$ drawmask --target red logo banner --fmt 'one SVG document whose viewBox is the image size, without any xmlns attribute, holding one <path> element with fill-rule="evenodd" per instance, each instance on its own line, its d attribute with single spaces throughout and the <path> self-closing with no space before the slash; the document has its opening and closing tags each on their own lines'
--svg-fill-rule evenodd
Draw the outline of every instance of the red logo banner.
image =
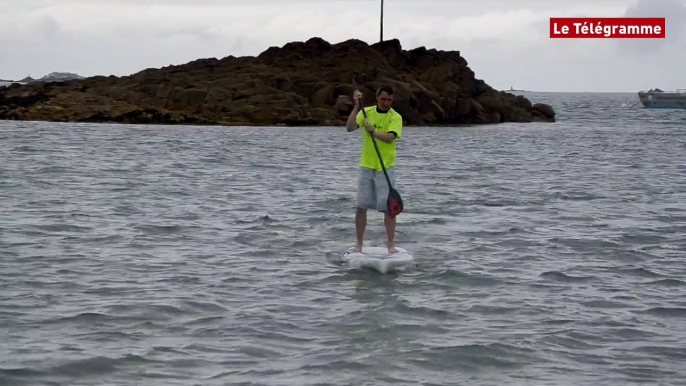
<svg viewBox="0 0 686 386">
<path fill-rule="evenodd" d="M 665 18 L 550 18 L 550 38 L 665 38 L 666 34 L 666 25 Z"/>
</svg>

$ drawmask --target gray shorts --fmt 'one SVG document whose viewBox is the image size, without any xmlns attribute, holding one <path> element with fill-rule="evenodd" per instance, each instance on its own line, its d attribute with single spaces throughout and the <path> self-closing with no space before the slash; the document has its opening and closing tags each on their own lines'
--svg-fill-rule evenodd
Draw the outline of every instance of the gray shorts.
<svg viewBox="0 0 686 386">
<path fill-rule="evenodd" d="M 376 209 L 380 212 L 385 212 L 387 208 L 387 200 L 389 192 L 389 188 L 383 171 L 378 171 L 371 169 L 360 167 L 359 171 L 357 195 L 357 208 Z M 385 169 L 394 188 L 396 184 L 395 175 L 395 169 L 393 167 Z"/>
</svg>

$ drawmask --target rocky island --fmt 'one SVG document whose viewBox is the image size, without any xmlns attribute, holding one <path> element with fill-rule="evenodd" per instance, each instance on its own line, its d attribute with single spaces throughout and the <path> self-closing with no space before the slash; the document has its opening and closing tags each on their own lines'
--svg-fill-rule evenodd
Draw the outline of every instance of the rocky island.
<svg viewBox="0 0 686 386">
<path fill-rule="evenodd" d="M 438 125 L 489 124 L 505 122 L 555 122 L 555 113 L 551 106 L 539 103 L 534 104 L 526 98 L 494 89 L 477 77 L 459 51 L 442 51 L 421 47 L 405 51 L 398 40 L 390 40 L 370 45 L 354 38 L 334 45 L 320 38 L 312 38 L 304 42 L 292 42 L 280 47 L 271 47 L 257 56 L 200 59 L 186 64 L 146 70 L 127 76 L 98 76 L 87 78 L 13 85 L 0 89 L 0 120 L 31 120 L 65 122 L 96 122 L 249 125 L 344 125 L 352 106 L 352 81 L 354 76 L 365 95 L 365 105 L 375 104 L 374 90 L 381 84 L 391 85 L 396 89 L 394 107 L 403 117 L 407 125 Z"/>
</svg>

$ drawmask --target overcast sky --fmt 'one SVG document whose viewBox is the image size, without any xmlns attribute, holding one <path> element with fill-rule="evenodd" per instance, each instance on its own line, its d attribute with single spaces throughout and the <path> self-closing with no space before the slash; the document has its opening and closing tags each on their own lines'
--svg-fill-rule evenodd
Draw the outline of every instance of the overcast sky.
<svg viewBox="0 0 686 386">
<path fill-rule="evenodd" d="M 669 90 L 686 87 L 686 0 L 385 0 L 384 39 L 398 38 L 405 50 L 421 46 L 446 50 L 460 50 L 477 76 L 498 89 L 514 88 L 538 91 L 634 91 L 656 87 Z M 371 44 L 379 40 L 379 0 L 6 0 L 0 0 L 0 79 L 18 80 L 28 75 L 38 78 L 54 71 L 78 73 L 83 76 L 132 74 L 146 68 L 185 63 L 200 58 L 251 55 L 257 55 L 273 45 L 280 46 L 291 41 L 303 41 L 317 35 L 334 44 L 355 37 Z M 549 39 L 549 17 L 667 17 L 666 39 Z"/>
</svg>

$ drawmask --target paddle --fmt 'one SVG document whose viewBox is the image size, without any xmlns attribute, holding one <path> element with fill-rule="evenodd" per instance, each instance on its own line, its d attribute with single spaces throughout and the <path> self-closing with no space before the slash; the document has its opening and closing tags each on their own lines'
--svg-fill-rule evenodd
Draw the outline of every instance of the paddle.
<svg viewBox="0 0 686 386">
<path fill-rule="evenodd" d="M 387 213 L 390 218 L 394 218 L 403 211 L 404 208 L 401 196 L 393 187 L 386 171 L 386 169 L 379 151 L 378 146 L 371 132 L 368 132 L 371 138 L 378 157 L 389 188 L 389 193 L 387 199 Z M 362 99 L 360 99 L 360 108 L 364 117 L 365 127 L 369 122 L 368 117 Z M 357 83 L 354 78 L 353 81 L 354 89 L 359 90 Z"/>
</svg>

